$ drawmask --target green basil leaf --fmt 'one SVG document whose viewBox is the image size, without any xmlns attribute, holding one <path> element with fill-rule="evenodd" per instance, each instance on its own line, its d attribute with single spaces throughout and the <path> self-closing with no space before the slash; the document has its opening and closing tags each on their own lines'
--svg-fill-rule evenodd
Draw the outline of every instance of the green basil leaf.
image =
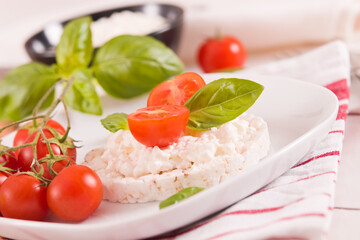
<svg viewBox="0 0 360 240">
<path fill-rule="evenodd" d="M 26 116 L 30 115 L 37 104 L 43 96 L 56 82 L 60 77 L 51 67 L 38 63 L 30 63 L 18 67 L 10 71 L 3 79 L 0 83 L 0 120 L 16 121 L 26 117 Z M 44 109 L 50 106 L 54 99 L 54 90 L 44 102 L 41 109 Z"/>
<path fill-rule="evenodd" d="M 102 115 L 102 108 L 99 96 L 98 96 L 94 86 L 92 72 L 88 69 L 79 69 L 74 71 L 72 75 L 74 81 L 72 85 L 65 95 L 65 101 L 67 105 L 76 110 L 86 113 L 98 115 Z"/>
<path fill-rule="evenodd" d="M 92 21 L 90 17 L 85 17 L 76 19 L 68 23 L 65 27 L 63 32 L 59 43 L 56 50 L 56 59 L 62 73 L 67 77 L 75 68 L 82 67 L 88 67 L 92 57 L 93 51 L 92 41 L 91 34 L 90 26 Z"/>
<path fill-rule="evenodd" d="M 240 115 L 253 105 L 262 92 L 264 88 L 263 86 L 255 82 L 246 79 L 228 78 L 224 78 L 212 82 L 206 85 L 197 91 L 184 105 L 189 108 L 189 119 L 187 127 L 192 129 L 205 130 L 218 126 L 234 119 Z"/>
<path fill-rule="evenodd" d="M 165 200 L 161 202 L 160 201 L 159 208 L 161 209 L 169 206 L 179 202 L 185 199 L 194 195 L 203 190 L 205 189 L 201 187 L 190 187 L 183 189 Z"/>
<path fill-rule="evenodd" d="M 109 115 L 105 118 L 100 120 L 102 121 L 101 122 L 104 127 L 105 128 L 111 132 L 115 133 L 116 132 L 121 129 L 125 130 L 129 130 L 129 128 L 127 118 L 128 115 L 124 113 L 116 113 Z"/>
<path fill-rule="evenodd" d="M 147 36 L 137 36 L 123 35 L 112 39 L 103 45 L 97 52 L 94 59 L 93 69 L 96 77 L 99 83 L 107 93 L 115 97 L 122 98 L 128 98 L 136 96 L 148 91 L 163 81 L 182 72 L 184 68 L 183 64 L 173 51 L 159 41 Z"/>
</svg>

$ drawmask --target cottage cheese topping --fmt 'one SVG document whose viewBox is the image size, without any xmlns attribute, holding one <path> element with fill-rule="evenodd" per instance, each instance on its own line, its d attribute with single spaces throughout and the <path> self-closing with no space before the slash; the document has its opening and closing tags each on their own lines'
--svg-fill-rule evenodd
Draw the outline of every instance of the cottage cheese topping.
<svg viewBox="0 0 360 240">
<path fill-rule="evenodd" d="M 183 188 L 191 186 L 208 187 L 218 183 L 242 170 L 246 166 L 256 163 L 267 154 L 270 143 L 266 123 L 260 118 L 252 115 L 244 114 L 236 119 L 217 128 L 202 132 L 195 136 L 184 136 L 177 142 L 164 149 L 147 147 L 136 141 L 129 131 L 121 130 L 109 137 L 104 148 L 95 149 L 88 153 L 85 159 L 85 164 L 95 170 L 102 180 L 105 188 L 104 198 L 111 201 L 128 202 L 144 202 L 154 200 L 161 200 L 175 193 Z"/>
<path fill-rule="evenodd" d="M 92 23 L 91 28 L 93 45 L 96 47 L 102 46 L 106 42 L 114 37 L 125 34 L 138 35 L 146 35 L 153 32 L 157 31 L 165 27 L 168 23 L 166 19 L 161 16 L 157 14 L 139 12 L 125 11 L 113 13 L 110 17 L 103 17 Z"/>
</svg>

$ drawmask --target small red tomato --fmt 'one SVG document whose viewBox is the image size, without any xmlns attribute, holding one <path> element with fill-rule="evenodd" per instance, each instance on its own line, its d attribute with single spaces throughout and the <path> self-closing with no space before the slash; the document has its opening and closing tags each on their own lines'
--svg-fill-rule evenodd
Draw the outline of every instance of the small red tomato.
<svg viewBox="0 0 360 240">
<path fill-rule="evenodd" d="M 8 174 L 4 172 L 0 171 L 0 188 L 2 184 L 8 177 Z"/>
<path fill-rule="evenodd" d="M 33 133 L 38 130 L 38 128 L 34 126 L 32 121 L 25 124 L 25 125 L 19 128 L 14 138 L 13 143 L 14 146 L 18 146 L 24 144 L 27 138 Z M 46 124 L 45 125 L 52 128 L 62 135 L 65 134 L 65 130 L 61 124 L 54 120 L 50 119 L 46 122 Z M 41 124 L 41 119 L 37 120 L 38 125 L 39 124 Z"/>
<path fill-rule="evenodd" d="M 33 161 L 33 149 L 30 145 L 29 147 L 25 147 L 21 149 L 18 155 L 18 162 L 20 171 L 31 171 L 31 165 Z M 76 160 L 76 147 L 70 147 L 66 149 L 66 155 L 69 160 L 64 160 L 58 161 L 53 164 L 53 170 L 58 173 L 67 165 L 70 160 L 70 165 L 75 164 Z M 37 155 L 37 160 L 39 161 L 45 157 L 49 155 L 49 150 L 47 145 L 42 135 L 40 135 L 36 145 Z M 61 155 L 65 154 L 62 151 L 60 146 L 52 142 L 50 145 L 54 155 Z M 51 175 L 48 166 L 46 162 L 41 163 L 44 168 L 44 172 L 43 176 L 48 179 L 52 179 L 54 176 Z M 29 143 L 33 142 L 37 134 L 37 132 L 32 133 L 24 143 Z M 46 138 L 49 139 L 53 138 L 53 134 L 47 129 L 44 129 L 43 131 Z M 37 170 L 39 168 L 34 168 Z"/>
<path fill-rule="evenodd" d="M 163 105 L 182 105 L 198 90 L 206 84 L 203 79 L 199 74 L 192 72 L 188 72 L 181 74 L 174 78 L 174 79 L 163 82 L 155 87 L 151 92 L 148 99 L 147 104 L 148 107 L 152 106 Z"/>
<path fill-rule="evenodd" d="M 97 209 L 101 202 L 103 197 L 103 188 L 101 180 L 93 170 L 83 165 L 76 165 L 65 168 L 53 179 L 48 188 L 47 195 L 47 200 L 49 208 L 56 216 L 65 221 L 78 222 L 86 219 Z"/>
<path fill-rule="evenodd" d="M 224 36 L 217 38 L 211 38 L 206 40 L 201 46 L 198 52 L 198 61 L 203 71 L 207 73 L 212 72 L 224 70 L 229 70 L 243 68 L 246 60 L 246 50 L 243 44 L 239 40 L 234 37 L 230 36 Z"/>
<path fill-rule="evenodd" d="M 42 182 L 38 179 L 32 176 L 25 174 L 15 174 L 10 176 L 5 180 L 1 186 L 0 191 L 0 211 L 4 217 L 29 220 L 43 220 L 46 216 L 48 212 L 48 208 L 46 198 L 46 187 L 42 186 Z"/>
<path fill-rule="evenodd" d="M 154 106 L 140 109 L 133 113 L 128 115 L 128 120 L 129 128 L 132 134 L 136 140 L 145 145 L 149 147 L 153 147 L 156 146 L 161 147 L 165 147 L 177 141 L 183 135 L 188 121 L 189 115 L 189 111 L 186 107 L 178 105 L 163 105 L 159 106 Z"/>
<path fill-rule="evenodd" d="M 6 162 L 3 166 L 11 169 L 12 171 L 10 172 L 15 173 L 16 173 L 19 167 L 17 158 L 14 152 L 12 151 L 8 151 L 8 152 L 1 155 L 0 158 L 0 164 Z M 0 145 L 0 152 L 2 147 Z"/>
</svg>

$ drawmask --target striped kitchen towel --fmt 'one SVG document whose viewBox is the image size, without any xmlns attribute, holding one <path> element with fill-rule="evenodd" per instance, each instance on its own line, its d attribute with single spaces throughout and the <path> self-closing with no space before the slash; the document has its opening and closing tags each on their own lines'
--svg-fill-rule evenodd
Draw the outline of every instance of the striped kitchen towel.
<svg viewBox="0 0 360 240">
<path fill-rule="evenodd" d="M 347 47 L 343 42 L 336 41 L 299 56 L 271 63 L 253 68 L 248 71 L 269 75 L 290 77 L 300 79 L 322 85 L 333 91 L 339 99 L 339 109 L 336 121 L 333 124 L 331 129 L 323 141 L 319 144 L 293 167 L 280 177 L 261 189 L 222 212 L 214 216 L 172 235 L 169 239 L 235 239 L 239 240 L 272 239 L 325 239 L 329 227 L 334 200 L 335 188 L 338 166 L 341 155 L 344 134 L 345 122 L 348 107 L 350 76 L 350 65 Z"/>
</svg>

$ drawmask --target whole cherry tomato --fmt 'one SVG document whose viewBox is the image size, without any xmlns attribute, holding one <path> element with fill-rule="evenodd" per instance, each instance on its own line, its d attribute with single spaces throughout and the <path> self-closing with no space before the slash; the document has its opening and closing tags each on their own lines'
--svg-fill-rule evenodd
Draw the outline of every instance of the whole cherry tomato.
<svg viewBox="0 0 360 240">
<path fill-rule="evenodd" d="M 59 146 L 58 144 L 52 143 L 50 145 L 54 155 L 66 155 L 68 160 L 62 160 L 54 162 L 52 166 L 53 170 L 58 173 L 65 167 L 70 163 L 70 165 L 75 164 L 76 158 L 76 148 L 73 146 L 68 146 L 65 144 L 71 145 L 71 140 L 68 140 L 68 143 L 63 144 L 63 146 Z M 20 171 L 31 171 L 31 165 L 33 161 L 33 149 L 30 145 L 29 147 L 25 147 L 21 149 L 18 155 L 18 162 Z M 36 145 L 37 155 L 37 159 L 40 163 L 41 160 L 49 155 L 49 150 L 47 145 L 42 135 L 40 135 Z M 54 176 L 50 174 L 49 168 L 47 162 L 43 162 L 40 164 L 44 167 L 44 172 L 43 176 L 48 179 L 52 179 Z M 24 143 L 30 143 L 34 141 L 37 134 L 37 132 L 32 133 Z M 43 131 L 46 138 L 49 139 L 53 138 L 53 134 L 47 129 L 44 129 Z M 39 170 L 39 168 L 37 167 L 34 169 Z"/>
<path fill-rule="evenodd" d="M 16 173 L 19 167 L 17 158 L 14 152 L 12 151 L 7 151 L 7 152 L 1 155 L 0 156 L 0 164 L 5 163 L 3 166 L 7 168 L 10 168 L 12 173 Z M 2 148 L 3 150 L 3 146 L 0 146 L 0 152 Z"/>
<path fill-rule="evenodd" d="M 147 106 L 168 105 L 182 105 L 198 90 L 202 87 L 206 85 L 203 79 L 199 74 L 192 72 L 188 72 L 181 74 L 174 78 L 175 79 L 165 81 L 158 85 L 152 90 L 150 94 L 147 102 Z"/>
<path fill-rule="evenodd" d="M 230 36 L 224 36 L 217 38 L 211 38 L 206 40 L 201 46 L 198 52 L 198 61 L 203 71 L 207 73 L 212 72 L 224 70 L 230 70 L 243 68 L 247 57 L 246 50 L 243 44 L 239 40 L 234 37 Z"/>
<path fill-rule="evenodd" d="M 25 174 L 21 174 L 17 173 L 8 177 L 1 186 L 0 191 L 0 211 L 4 217 L 29 220 L 43 220 L 46 216 L 48 212 L 48 208 L 46 198 L 46 193 L 47 187 L 42 186 L 42 182 L 38 179 L 32 176 Z"/>
<path fill-rule="evenodd" d="M 34 126 L 32 121 L 30 121 L 23 126 L 19 128 L 14 138 L 13 143 L 14 146 L 18 146 L 24 144 L 26 140 L 30 135 L 38 130 L 38 129 L 39 128 Z M 54 120 L 50 119 L 46 122 L 45 126 L 51 127 L 52 128 L 62 135 L 65 134 L 65 130 L 61 124 Z M 37 122 L 38 125 L 41 124 L 42 119 L 38 119 Z"/>
<path fill-rule="evenodd" d="M 132 134 L 136 140 L 145 145 L 149 147 L 153 147 L 156 146 L 161 147 L 165 147 L 177 141 L 183 135 L 188 121 L 189 115 L 189 111 L 186 107 L 178 105 L 163 105 L 159 106 L 154 106 L 140 109 L 133 113 L 128 115 L 128 120 L 129 128 Z"/>
<path fill-rule="evenodd" d="M 101 202 L 103 197 L 103 188 L 101 180 L 93 170 L 83 165 L 75 165 L 66 168 L 62 171 L 53 179 L 48 188 L 47 197 L 48 206 L 53 213 L 62 220 L 76 222 L 84 220 L 87 218 L 97 209 Z"/>
<path fill-rule="evenodd" d="M 7 179 L 9 175 L 7 173 L 0 171 L 0 189 L 2 184 L 6 179 Z"/>
</svg>

